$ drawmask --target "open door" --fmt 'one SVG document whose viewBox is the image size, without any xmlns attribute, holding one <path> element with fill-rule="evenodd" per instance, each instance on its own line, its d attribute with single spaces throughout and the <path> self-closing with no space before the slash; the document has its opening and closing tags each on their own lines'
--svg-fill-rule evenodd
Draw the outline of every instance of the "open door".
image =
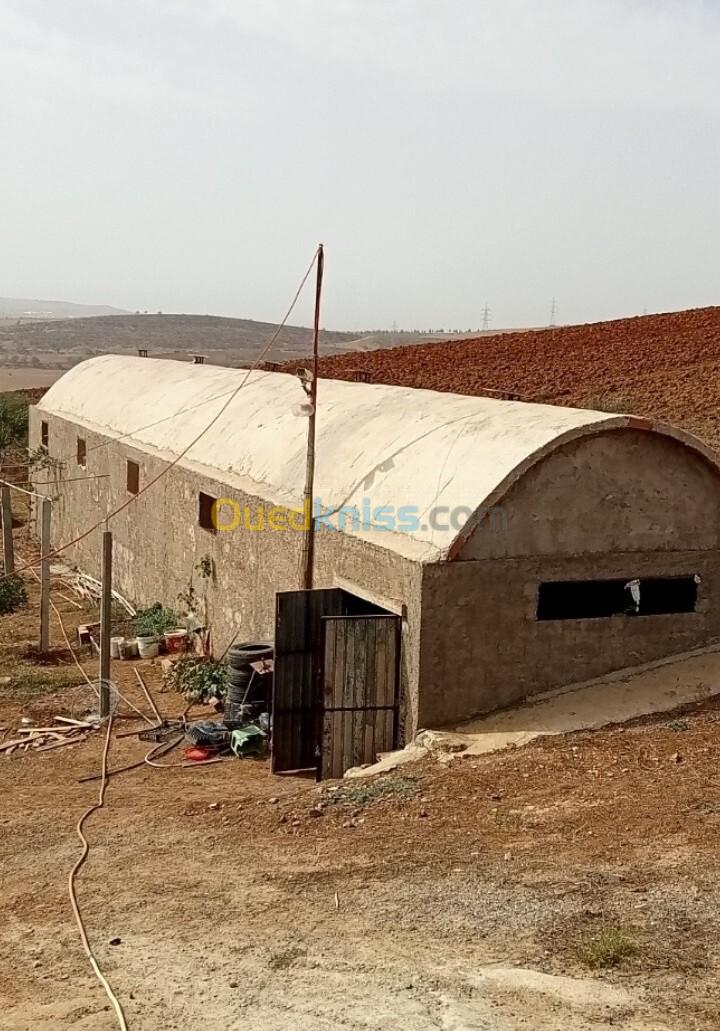
<svg viewBox="0 0 720 1031">
<path fill-rule="evenodd" d="M 280 592 L 276 596 L 276 616 L 271 747 L 271 770 L 275 773 L 318 768 L 320 756 L 321 696 L 321 617 L 344 613 L 343 592 L 339 587 L 321 590 Z"/>
<path fill-rule="evenodd" d="M 272 720 L 271 768 L 273 773 L 314 769 L 318 778 L 341 776 L 347 767 L 373 761 L 377 753 L 397 746 L 401 625 L 401 618 L 340 588 L 277 593 Z"/>
</svg>

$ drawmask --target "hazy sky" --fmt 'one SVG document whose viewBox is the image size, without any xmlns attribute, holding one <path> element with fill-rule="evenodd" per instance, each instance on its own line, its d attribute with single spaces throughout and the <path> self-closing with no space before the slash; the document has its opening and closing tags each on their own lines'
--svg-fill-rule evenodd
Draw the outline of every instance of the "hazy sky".
<svg viewBox="0 0 720 1031">
<path fill-rule="evenodd" d="M 155 0 L 0 0 L 0 294 L 167 310 L 279 319 L 318 241 L 328 249 L 324 325 L 335 327 L 479 327 L 485 302 L 492 307 L 492 326 L 545 324 L 555 294 L 561 323 L 720 303 L 720 0 Z M 309 292 L 297 320 L 309 319 Z"/>
</svg>

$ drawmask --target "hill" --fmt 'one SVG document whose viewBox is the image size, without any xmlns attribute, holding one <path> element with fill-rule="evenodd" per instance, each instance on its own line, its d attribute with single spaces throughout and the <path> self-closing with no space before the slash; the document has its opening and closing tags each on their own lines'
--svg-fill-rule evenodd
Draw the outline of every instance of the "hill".
<svg viewBox="0 0 720 1031">
<path fill-rule="evenodd" d="M 249 320 L 193 315 L 113 315 L 78 319 L 0 324 L 0 365 L 30 365 L 47 368 L 68 368 L 82 359 L 98 353 L 135 353 L 138 348 L 145 348 L 155 357 L 186 358 L 189 353 L 204 353 L 211 363 L 238 365 L 252 360 L 277 327 L 273 325 Z M 279 360 L 305 354 L 310 346 L 311 330 L 289 325 L 283 329 L 269 358 Z M 325 332 L 321 337 L 325 348 L 348 349 L 357 339 L 357 334 Z"/>
<path fill-rule="evenodd" d="M 204 353 L 210 363 L 234 366 L 249 364 L 277 329 L 275 324 L 235 318 L 179 314 L 111 314 L 102 316 L 65 319 L 17 320 L 0 320 L 0 366 L 66 369 L 87 357 L 101 353 L 135 353 L 138 348 L 145 348 L 155 357 L 185 358 L 191 353 Z M 340 353 L 407 344 L 427 340 L 429 334 L 421 332 L 344 332 L 323 330 L 320 337 L 321 350 L 327 353 Z M 266 359 L 277 362 L 305 357 L 311 348 L 312 333 L 310 328 L 288 325 L 282 331 Z"/>
<path fill-rule="evenodd" d="M 715 446 L 720 446 L 720 306 L 559 328 L 516 332 L 383 350 L 325 357 L 321 362 L 321 374 L 327 377 L 353 379 L 477 395 L 517 396 L 526 400 L 640 414 L 664 419 L 689 429 Z"/>
<path fill-rule="evenodd" d="M 0 319 L 56 319 L 114 315 L 127 313 L 122 309 L 103 305 L 89 305 L 60 301 L 0 297 Z"/>
</svg>

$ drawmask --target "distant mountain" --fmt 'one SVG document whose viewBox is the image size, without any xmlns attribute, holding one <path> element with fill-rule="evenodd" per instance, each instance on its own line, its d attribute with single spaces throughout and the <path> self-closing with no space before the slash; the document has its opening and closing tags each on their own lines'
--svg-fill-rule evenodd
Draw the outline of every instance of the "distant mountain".
<svg viewBox="0 0 720 1031">
<path fill-rule="evenodd" d="M 102 305 L 87 305 L 61 301 L 55 301 L 35 299 L 24 299 L 0 297 L 0 318 L 49 319 L 81 318 L 95 316 L 105 316 L 127 314 L 123 309 Z"/>
</svg>

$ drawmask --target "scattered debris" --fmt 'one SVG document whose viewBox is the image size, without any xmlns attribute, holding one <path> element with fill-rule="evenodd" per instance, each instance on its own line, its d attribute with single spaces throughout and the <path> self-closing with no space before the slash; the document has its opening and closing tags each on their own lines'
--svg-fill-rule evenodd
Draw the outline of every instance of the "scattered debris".
<svg viewBox="0 0 720 1031">
<path fill-rule="evenodd" d="M 99 725 L 99 721 L 79 721 L 64 717 L 54 717 L 54 724 L 47 726 L 33 726 L 28 717 L 23 717 L 16 737 L 0 744 L 0 752 L 6 756 L 31 751 L 43 752 L 73 745 L 85 740 Z"/>
<path fill-rule="evenodd" d="M 99 604 L 101 593 L 101 584 L 99 580 L 63 565 L 51 565 L 51 575 L 58 577 L 63 585 L 85 600 L 91 602 L 95 605 Z M 133 618 L 136 614 L 136 609 L 119 592 L 112 590 L 112 598 Z"/>
</svg>

